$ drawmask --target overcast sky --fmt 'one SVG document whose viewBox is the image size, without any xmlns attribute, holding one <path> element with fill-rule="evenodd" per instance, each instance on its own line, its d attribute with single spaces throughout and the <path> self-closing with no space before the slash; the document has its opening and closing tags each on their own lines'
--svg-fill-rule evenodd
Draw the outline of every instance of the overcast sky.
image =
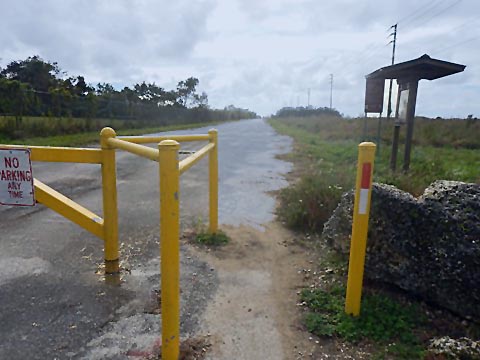
<svg viewBox="0 0 480 360">
<path fill-rule="evenodd" d="M 210 106 L 222 108 L 230 104 L 251 109 L 263 115 L 271 114 L 283 106 L 307 105 L 307 93 L 310 88 L 310 104 L 314 106 L 329 106 L 330 90 L 330 74 L 333 74 L 333 106 L 346 115 L 356 116 L 363 112 L 365 80 L 363 76 L 391 62 L 391 45 L 387 46 L 390 26 L 398 22 L 397 62 L 413 59 L 427 53 L 432 57 L 467 65 L 465 72 L 434 81 L 422 80 L 419 87 L 417 114 L 431 116 L 480 116 L 480 0 L 337 0 L 333 1 L 301 0 L 97 0 L 0 0 L 0 66 L 38 54 L 45 60 L 57 62 L 71 76 L 84 75 L 88 83 L 109 82 L 119 89 L 142 81 L 153 82 L 168 89 L 174 88 L 177 82 L 193 75 L 200 79 L 200 89 L 208 93 Z"/>
</svg>

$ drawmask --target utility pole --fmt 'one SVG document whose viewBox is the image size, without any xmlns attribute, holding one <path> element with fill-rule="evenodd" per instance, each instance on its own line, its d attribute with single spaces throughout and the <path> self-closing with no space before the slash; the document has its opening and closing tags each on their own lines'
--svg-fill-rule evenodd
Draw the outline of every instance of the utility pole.
<svg viewBox="0 0 480 360">
<path fill-rule="evenodd" d="M 392 56 L 391 66 L 392 65 L 394 65 L 395 57 L 396 42 L 397 34 L 397 25 L 399 24 L 395 24 L 389 28 L 392 29 L 393 27 L 393 32 L 388 36 L 393 36 L 393 40 L 392 40 L 388 43 L 393 43 Z M 388 102 L 387 113 L 387 119 L 390 119 L 392 110 L 391 105 L 392 87 L 393 79 L 390 79 L 389 88 Z"/>
<path fill-rule="evenodd" d="M 395 56 L 396 39 L 397 31 L 397 25 L 399 24 L 395 24 L 389 28 L 394 30 L 393 31 L 389 36 L 393 36 L 393 41 L 392 39 L 389 43 L 393 43 L 392 59 L 391 64 L 392 65 L 394 64 Z M 382 115 L 380 112 L 379 121 L 378 119 L 377 140 L 377 155 L 380 156 L 381 142 L 381 129 Z M 389 86 L 388 102 L 387 111 L 387 120 L 389 120 L 391 116 L 392 109 L 391 108 L 391 103 L 392 89 L 393 79 L 390 79 Z"/>
<path fill-rule="evenodd" d="M 310 105 L 310 88 L 308 88 L 307 93 L 307 99 L 308 97 L 307 103 L 307 107 L 311 106 Z"/>
<path fill-rule="evenodd" d="M 332 109 L 332 105 L 333 89 L 333 74 L 330 74 L 330 109 Z"/>
<path fill-rule="evenodd" d="M 394 126 L 394 131 L 392 143 L 392 148 L 390 160 L 390 169 L 395 172 L 396 169 L 397 156 L 399 139 L 400 129 L 400 124 L 397 119 Z M 397 28 L 398 24 L 395 24 L 389 29 L 393 29 L 393 32 L 388 36 L 393 36 L 393 40 L 389 42 L 393 44 L 392 53 L 392 66 L 395 60 L 395 55 L 397 35 Z M 392 83 L 393 79 L 390 79 L 389 90 L 388 106 L 387 111 L 387 119 L 389 119 L 392 111 L 391 107 L 391 103 Z M 398 117 L 401 87 L 400 89 L 400 85 L 397 90 L 397 95 L 396 112 L 395 117 Z"/>
</svg>

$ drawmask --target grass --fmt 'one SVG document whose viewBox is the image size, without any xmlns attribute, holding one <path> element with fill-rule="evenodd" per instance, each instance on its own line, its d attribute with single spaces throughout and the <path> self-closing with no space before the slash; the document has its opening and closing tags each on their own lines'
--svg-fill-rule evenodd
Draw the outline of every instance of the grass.
<svg viewBox="0 0 480 360">
<path fill-rule="evenodd" d="M 50 136 L 40 137 L 33 137 L 22 139 L 10 140 L 0 134 L 0 143 L 7 144 L 39 146 L 80 146 L 99 142 L 100 134 L 99 136 L 99 131 L 92 131 L 88 132 L 83 132 L 79 133 Z M 116 130 L 117 135 L 140 135 L 175 130 L 187 129 L 203 127 L 214 123 L 196 123 L 192 124 L 183 124 L 154 127 L 150 126 L 138 128 Z"/>
<path fill-rule="evenodd" d="M 341 195 L 345 189 L 339 184 L 330 172 L 322 176 L 308 176 L 302 177 L 296 185 L 295 185 L 280 192 L 280 200 L 282 205 L 279 211 L 281 215 L 281 219 L 291 228 L 299 230 L 304 229 L 319 231 L 331 215 L 336 206 Z"/>
<path fill-rule="evenodd" d="M 422 359 L 426 351 L 426 341 L 422 340 L 428 326 L 428 319 L 423 308 L 417 304 L 412 302 L 402 295 L 384 291 L 381 287 L 374 290 L 364 286 L 362 298 L 361 311 L 360 316 L 354 317 L 346 314 L 344 310 L 345 300 L 345 286 L 347 275 L 348 259 L 343 255 L 323 246 L 319 250 L 322 254 L 319 258 L 315 273 L 321 275 L 312 279 L 313 284 L 303 289 L 300 293 L 300 303 L 305 306 L 304 324 L 308 331 L 320 337 L 327 338 L 334 338 L 348 344 L 354 348 L 367 346 L 373 359 Z"/>
<path fill-rule="evenodd" d="M 416 333 L 425 321 L 419 308 L 414 305 L 401 303 L 387 296 L 380 294 L 365 294 L 362 300 L 362 309 L 361 316 L 355 317 L 345 314 L 344 310 L 345 296 L 345 291 L 343 287 L 336 286 L 327 290 L 319 289 L 311 290 L 307 289 L 303 290 L 300 296 L 310 310 L 305 317 L 305 323 L 309 331 L 317 335 L 330 337 L 335 336 L 352 343 L 358 343 L 362 341 L 371 341 L 393 353 L 397 350 L 402 350 L 397 354 L 401 358 L 410 359 L 421 358 L 423 354 L 423 348 Z M 390 345 L 395 343 L 396 347 L 392 348 Z"/>
<path fill-rule="evenodd" d="M 215 233 L 210 233 L 207 231 L 203 230 L 199 232 L 198 232 L 195 237 L 195 242 L 203 245 L 212 246 L 219 246 L 227 244 L 230 240 L 230 239 L 227 234 L 220 230 L 219 230 Z"/>
<path fill-rule="evenodd" d="M 278 211 L 280 219 L 292 228 L 318 232 L 322 231 L 324 223 L 336 206 L 343 191 L 353 188 L 354 184 L 357 154 L 357 147 L 362 137 L 364 119 L 318 118 L 275 118 L 270 120 L 271 125 L 279 132 L 293 137 L 295 141 L 295 151 L 290 157 L 296 164 L 300 180 L 280 193 L 281 204 Z M 382 140 L 375 161 L 374 174 L 374 181 L 393 185 L 416 196 L 421 195 L 426 187 L 437 179 L 454 180 L 480 183 L 480 152 L 480 137 L 472 135 L 471 131 L 480 131 L 480 121 L 470 120 L 433 120 L 417 119 L 414 135 L 414 144 L 409 173 L 393 172 L 389 169 L 390 152 L 389 143 L 393 123 L 384 123 Z M 377 119 L 368 119 L 368 137 L 373 140 L 377 128 L 373 126 Z M 401 164 L 403 148 L 399 148 L 399 168 Z"/>
<path fill-rule="evenodd" d="M 353 317 L 344 313 L 348 259 L 342 254 L 329 249 L 325 244 L 318 243 L 319 260 L 313 271 L 316 276 L 309 281 L 310 285 L 300 292 L 300 302 L 305 308 L 304 323 L 308 331 L 322 338 L 333 338 L 347 345 L 346 348 L 357 349 L 361 352 L 367 351 L 372 359 L 445 359 L 445 357 L 437 357 L 428 350 L 430 339 L 446 336 L 453 338 L 467 337 L 473 339 L 478 339 L 480 329 L 477 323 L 464 324 L 464 319 L 456 317 L 448 311 L 418 301 L 399 289 L 380 283 L 366 282 L 363 287 L 360 317 Z M 464 357 L 464 359 L 477 359 L 474 357 Z"/>
<path fill-rule="evenodd" d="M 449 147 L 457 148 L 480 149 L 480 140 L 477 135 L 480 131 L 480 120 L 476 119 L 430 119 L 422 117 L 415 118 L 413 145 L 418 146 Z M 358 142 L 367 139 L 377 142 L 378 128 L 378 118 L 366 118 L 366 134 L 365 131 L 365 118 L 355 118 L 351 119 L 343 118 L 322 116 L 324 117 L 313 117 L 303 118 L 299 117 L 281 118 L 273 118 L 272 122 L 279 122 L 288 125 L 293 125 L 297 128 L 317 135 L 318 138 L 324 140 L 353 140 Z M 382 144 L 390 145 L 393 133 L 394 121 L 383 118 L 381 124 L 381 140 Z M 400 142 L 404 144 L 405 136 L 405 125 L 403 125 L 400 134 Z"/>
<path fill-rule="evenodd" d="M 372 359 L 423 359 L 426 355 L 427 339 L 434 336 L 467 331 L 458 319 L 452 319 L 447 330 L 435 322 L 442 319 L 430 318 L 431 308 L 427 311 L 424 304 L 412 302 L 412 300 L 381 288 L 374 291 L 367 284 L 364 288 L 361 315 L 357 318 L 344 314 L 346 272 L 347 259 L 333 255 L 324 244 L 316 243 L 319 247 L 320 269 L 329 269 L 310 286 L 300 293 L 301 300 L 308 308 L 304 321 L 308 331 L 323 337 L 334 337 L 348 343 L 373 345 Z M 363 137 L 364 119 L 321 118 L 272 118 L 269 123 L 279 132 L 294 137 L 294 151 L 286 157 L 295 163 L 296 178 L 292 185 L 280 192 L 280 205 L 277 210 L 279 218 L 290 227 L 310 234 L 322 232 L 324 223 L 331 215 L 338 203 L 343 192 L 353 188 L 356 174 L 357 148 Z M 440 179 L 480 183 L 480 137 L 471 132 L 480 133 L 480 121 L 464 120 L 438 120 L 416 119 L 410 171 L 407 175 L 400 172 L 392 173 L 389 168 L 390 146 L 393 123 L 384 122 L 383 133 L 375 161 L 374 181 L 394 185 L 417 196 L 423 193 L 424 189 L 434 181 Z M 367 140 L 376 140 L 376 119 L 367 119 Z M 401 167 L 403 148 L 399 148 L 397 168 Z M 406 129 L 402 129 L 401 144 Z"/>
</svg>

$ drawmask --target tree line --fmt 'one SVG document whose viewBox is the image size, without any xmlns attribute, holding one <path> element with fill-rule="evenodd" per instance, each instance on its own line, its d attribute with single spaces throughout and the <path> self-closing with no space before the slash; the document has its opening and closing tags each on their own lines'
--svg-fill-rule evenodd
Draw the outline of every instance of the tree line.
<svg viewBox="0 0 480 360">
<path fill-rule="evenodd" d="M 342 117 L 342 114 L 338 110 L 331 108 L 325 107 L 321 107 L 315 108 L 311 106 L 306 107 L 301 106 L 297 107 L 284 107 L 279 110 L 275 113 L 274 117 L 280 117 L 284 118 L 289 117 L 317 117 L 321 116 L 336 117 Z"/>
<path fill-rule="evenodd" d="M 168 90 L 154 83 L 144 81 L 117 91 L 111 83 L 98 83 L 95 87 L 87 83 L 84 76 L 70 76 L 54 62 L 45 61 L 40 56 L 31 56 L 24 60 L 12 61 L 4 68 L 0 68 L 0 114 L 14 116 L 18 124 L 24 116 L 48 117 L 124 119 L 158 124 L 185 123 L 236 119 L 256 117 L 254 112 L 244 109 L 237 108 L 232 105 L 221 110 L 209 108 L 206 92 L 198 93 L 197 88 L 199 80 L 193 76 L 178 82 L 175 89 Z"/>
</svg>

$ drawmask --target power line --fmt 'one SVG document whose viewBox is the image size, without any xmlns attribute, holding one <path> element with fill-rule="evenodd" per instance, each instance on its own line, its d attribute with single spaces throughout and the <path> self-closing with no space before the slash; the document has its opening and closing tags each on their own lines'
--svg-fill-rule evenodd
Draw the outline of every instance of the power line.
<svg viewBox="0 0 480 360">
<path fill-rule="evenodd" d="M 432 16 L 428 18 L 422 24 L 423 27 L 424 25 L 445 12 L 453 7 L 463 1 L 464 0 L 457 0 L 457 1 L 453 3 L 445 8 L 436 13 Z"/>
<path fill-rule="evenodd" d="M 372 56 L 376 54 L 382 50 L 384 50 L 385 45 L 376 43 L 370 43 L 356 53 L 345 54 L 335 63 L 342 66 L 342 70 L 350 68 L 353 64 L 357 64 L 360 62 L 365 63 L 365 60 L 369 60 Z M 314 60 L 312 58 L 310 61 Z"/>
<path fill-rule="evenodd" d="M 435 49 L 430 52 L 434 53 L 433 52 L 437 53 L 441 53 L 445 51 L 473 41 L 480 39 L 480 35 L 475 37 L 474 37 L 457 43 L 446 47 L 442 47 Z"/>
<path fill-rule="evenodd" d="M 397 21 L 397 24 L 401 22 L 403 26 L 403 22 L 412 16 L 416 16 L 418 15 L 420 10 L 424 9 L 431 6 L 431 5 L 437 1 L 438 0 L 434 0 L 416 9 L 412 12 L 410 13 L 406 16 Z M 441 0 L 441 2 L 444 1 L 446 0 Z"/>
<path fill-rule="evenodd" d="M 476 19 L 472 18 L 455 27 L 449 30 L 450 33 L 454 32 L 466 26 L 467 25 L 471 26 L 474 24 L 479 22 L 480 20 L 479 18 Z"/>
<path fill-rule="evenodd" d="M 373 43 L 368 45 L 362 49 L 359 53 L 350 55 L 350 59 L 346 61 L 341 61 L 342 66 L 342 70 L 350 70 L 355 65 L 360 64 L 364 67 L 373 61 L 378 59 L 378 53 L 384 50 L 385 45 L 377 44 Z M 397 21 L 397 25 L 402 22 L 402 25 L 411 24 L 423 17 L 435 10 L 440 6 L 446 4 L 446 0 L 434 0 L 421 6 L 406 16 Z M 438 12 L 434 13 L 434 15 L 427 18 L 428 22 L 462 1 L 463 0 L 458 0 L 445 8 L 443 8 Z M 396 38 L 395 40 L 395 46 L 396 44 Z"/>
<path fill-rule="evenodd" d="M 407 27 L 407 25 L 411 25 L 411 24 L 416 22 L 419 19 L 426 15 L 437 7 L 449 0 L 441 0 L 438 2 L 431 2 L 428 7 L 424 8 L 424 10 L 420 12 L 419 12 L 414 16 L 408 20 L 402 23 L 403 28 Z M 401 21 L 396 22 L 401 24 Z"/>
<path fill-rule="evenodd" d="M 359 64 L 364 67 L 369 64 L 374 60 L 378 59 L 378 53 L 385 50 L 385 45 L 381 45 L 369 44 L 371 45 L 365 48 L 358 54 L 350 56 L 350 59 L 340 64 L 342 67 L 342 72 L 345 73 L 345 70 L 351 70 L 352 67 Z"/>
<path fill-rule="evenodd" d="M 343 63 L 343 69 L 347 68 L 354 64 L 358 64 L 360 58 L 364 61 L 371 58 L 373 55 L 377 54 L 380 50 L 384 50 L 384 45 L 382 44 L 372 44 L 368 45 L 362 50 L 359 53 L 352 56 L 349 61 Z M 363 55 L 367 55 L 368 56 L 363 56 Z"/>
</svg>

